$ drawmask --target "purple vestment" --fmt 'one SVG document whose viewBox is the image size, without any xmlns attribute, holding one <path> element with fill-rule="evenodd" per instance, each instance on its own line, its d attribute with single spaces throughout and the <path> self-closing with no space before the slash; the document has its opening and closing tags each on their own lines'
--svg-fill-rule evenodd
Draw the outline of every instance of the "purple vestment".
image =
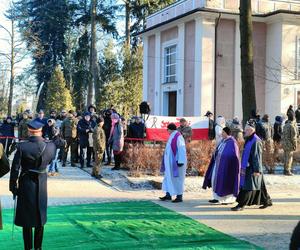
<svg viewBox="0 0 300 250">
<path fill-rule="evenodd" d="M 171 142 L 171 148 L 173 153 L 172 156 L 172 163 L 173 175 L 174 177 L 178 177 L 179 176 L 178 167 L 176 160 L 177 147 L 177 143 L 178 137 L 181 135 L 178 131 L 173 138 Z M 165 171 L 164 156 L 163 154 L 162 161 L 160 171 L 162 173 L 166 172 Z"/>
<path fill-rule="evenodd" d="M 247 166 L 248 168 L 248 163 L 251 151 L 252 145 L 257 141 L 261 139 L 255 134 L 254 135 L 250 140 L 249 140 L 245 143 L 242 157 L 241 168 L 240 186 L 243 187 L 245 180 L 245 176 Z"/>
<path fill-rule="evenodd" d="M 206 189 L 207 187 L 212 188 L 212 174 L 215 167 L 215 187 L 214 185 L 213 190 L 218 196 L 222 197 L 233 194 L 235 196 L 237 196 L 239 191 L 239 176 L 240 170 L 239 151 L 238 146 L 234 138 L 231 136 L 224 140 L 220 143 L 211 159 L 208 169 L 206 173 L 202 188 Z"/>
</svg>

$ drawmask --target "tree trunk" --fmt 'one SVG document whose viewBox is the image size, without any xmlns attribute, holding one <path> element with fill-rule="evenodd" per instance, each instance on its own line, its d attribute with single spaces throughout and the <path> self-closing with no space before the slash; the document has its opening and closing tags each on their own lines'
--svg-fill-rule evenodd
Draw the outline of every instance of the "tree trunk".
<svg viewBox="0 0 300 250">
<path fill-rule="evenodd" d="M 11 73 L 10 80 L 9 92 L 8 109 L 8 116 L 11 116 L 12 114 L 12 107 L 13 93 L 14 83 L 15 73 L 14 69 L 15 61 L 15 41 L 14 34 L 15 36 L 14 27 L 14 21 L 12 18 L 11 23 L 12 27 L 11 28 L 11 43 L 10 68 Z"/>
<path fill-rule="evenodd" d="M 125 3 L 125 31 L 126 41 L 126 45 L 129 46 L 130 44 L 130 38 L 131 40 L 130 33 L 130 11 L 131 13 L 130 4 L 130 0 L 127 0 Z"/>
<path fill-rule="evenodd" d="M 88 89 L 87 106 L 94 103 L 95 95 L 95 86 L 98 85 L 94 83 L 98 80 L 98 68 L 96 44 L 96 12 L 97 0 L 92 0 L 91 3 L 91 37 L 90 58 L 90 70 L 91 78 L 89 82 Z"/>
<path fill-rule="evenodd" d="M 251 0 L 240 0 L 240 33 L 241 43 L 240 48 L 241 46 L 241 69 L 242 91 L 242 100 L 243 116 L 243 120 L 244 124 L 249 119 L 251 115 L 251 111 L 256 111 L 256 106 L 255 85 L 254 76 L 253 53 L 253 46 L 252 31 L 253 33 L 252 15 Z"/>
</svg>

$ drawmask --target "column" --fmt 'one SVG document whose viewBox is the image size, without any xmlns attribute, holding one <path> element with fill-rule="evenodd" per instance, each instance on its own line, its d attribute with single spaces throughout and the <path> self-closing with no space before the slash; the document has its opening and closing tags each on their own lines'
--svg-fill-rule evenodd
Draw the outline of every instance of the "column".
<svg viewBox="0 0 300 250">
<path fill-rule="evenodd" d="M 240 117 L 238 118 L 240 119 L 244 118 L 243 117 L 242 106 L 242 92 L 241 73 L 241 66 L 240 47 L 240 38 L 239 21 L 236 21 L 235 30 L 235 58 L 234 77 L 234 116 Z"/>
<path fill-rule="evenodd" d="M 155 84 L 154 103 L 154 115 L 160 115 L 161 105 L 160 100 L 161 90 L 160 92 L 161 86 L 161 37 L 160 32 L 157 32 L 155 35 Z"/>
<path fill-rule="evenodd" d="M 143 101 L 148 101 L 148 70 L 149 72 L 148 65 L 148 36 L 144 36 L 143 39 Z"/>
<path fill-rule="evenodd" d="M 195 19 L 195 61 L 194 82 L 194 116 L 199 116 L 201 115 L 200 111 L 201 107 L 200 108 L 201 98 L 201 81 L 202 55 L 202 19 L 203 18 L 199 17 Z"/>
<path fill-rule="evenodd" d="M 177 63 L 177 79 L 178 83 L 177 92 L 177 116 L 183 116 L 184 114 L 184 62 L 185 54 L 184 56 L 185 48 L 185 23 L 182 23 L 178 25 L 178 44 Z"/>
</svg>

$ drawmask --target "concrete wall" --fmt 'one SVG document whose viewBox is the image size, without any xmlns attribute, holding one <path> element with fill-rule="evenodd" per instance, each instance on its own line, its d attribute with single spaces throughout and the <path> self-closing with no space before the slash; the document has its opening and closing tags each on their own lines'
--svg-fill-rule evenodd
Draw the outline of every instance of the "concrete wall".
<svg viewBox="0 0 300 250">
<path fill-rule="evenodd" d="M 267 24 L 267 32 L 266 45 L 267 43 L 266 52 L 266 76 L 265 101 L 265 113 L 269 114 L 270 117 L 273 118 L 281 111 L 281 97 L 282 99 L 281 90 L 281 86 L 278 82 L 281 78 L 281 71 L 279 66 L 281 62 L 282 52 L 282 25 L 280 22 L 278 22 Z"/>
<path fill-rule="evenodd" d="M 219 24 L 218 30 L 217 53 L 218 57 L 217 58 L 217 100 L 216 115 L 222 115 L 230 120 L 234 115 L 234 69 L 235 63 L 234 59 L 235 51 L 235 20 L 230 20 L 222 19 Z"/>
<path fill-rule="evenodd" d="M 265 77 L 266 53 L 266 32 L 267 32 L 265 23 L 261 23 L 255 22 L 253 24 L 253 41 L 254 61 L 254 65 L 255 83 L 256 99 L 258 112 L 263 115 L 265 112 L 265 89 L 266 84 Z"/>
<path fill-rule="evenodd" d="M 153 35 L 148 38 L 148 88 L 147 92 L 148 96 L 147 101 L 151 104 L 152 108 L 152 113 L 154 109 L 153 110 L 155 91 L 155 36 Z"/>
<path fill-rule="evenodd" d="M 185 24 L 185 48 L 184 69 L 185 72 L 184 77 L 184 116 L 193 116 L 194 112 L 194 82 L 195 76 L 194 78 L 195 62 L 195 23 L 196 22 L 192 21 Z"/>
</svg>

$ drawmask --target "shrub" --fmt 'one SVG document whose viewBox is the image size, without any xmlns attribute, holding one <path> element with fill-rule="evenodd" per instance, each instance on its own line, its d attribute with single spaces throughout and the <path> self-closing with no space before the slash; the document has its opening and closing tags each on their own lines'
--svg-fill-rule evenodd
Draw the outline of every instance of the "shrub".
<svg viewBox="0 0 300 250">
<path fill-rule="evenodd" d="M 165 148 L 165 143 L 125 143 L 123 159 L 123 165 L 129 168 L 130 175 L 135 176 L 139 176 L 143 174 L 150 175 L 159 175 L 163 153 Z M 187 145 L 187 149 L 188 167 L 187 171 L 189 175 L 199 175 L 203 176 L 205 173 L 209 164 L 211 156 L 215 146 L 213 142 L 209 141 L 193 141 Z"/>
</svg>

